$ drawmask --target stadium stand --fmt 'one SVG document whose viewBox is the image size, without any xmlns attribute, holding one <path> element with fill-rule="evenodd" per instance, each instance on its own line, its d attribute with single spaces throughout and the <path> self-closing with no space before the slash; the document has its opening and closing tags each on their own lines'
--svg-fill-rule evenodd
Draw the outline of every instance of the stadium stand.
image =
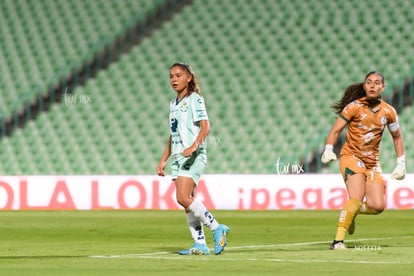
<svg viewBox="0 0 414 276">
<path fill-rule="evenodd" d="M 338 100 L 348 84 L 360 81 L 367 72 L 373 69 L 382 70 L 389 84 L 383 96 L 392 99 L 394 88 L 404 86 L 406 80 L 413 77 L 414 38 L 411 34 L 412 18 L 409 12 L 413 5 L 413 1 L 302 1 L 296 0 L 266 1 L 251 1 L 247 0 L 225 1 L 188 1 L 180 12 L 169 18 L 165 16 L 154 21 L 155 30 L 113 62 L 93 76 L 86 76 L 86 83 L 62 86 L 65 91 L 48 110 L 2 138 L 1 145 L 5 153 L 0 158 L 0 170 L 4 174 L 153 174 L 168 137 L 168 103 L 175 96 L 168 84 L 168 68 L 175 61 L 190 61 L 199 77 L 208 107 L 212 131 L 207 141 L 209 148 L 209 164 L 205 173 L 276 173 L 275 163 L 293 164 L 308 163 L 316 159 L 323 145 L 323 139 L 335 118 L 328 105 Z M 9 26 L 0 32 L 5 39 L 1 45 L 0 58 L 7 57 L 7 63 L 0 65 L 4 77 L 0 81 L 2 91 L 12 91 L 0 98 L 1 118 L 12 118 L 23 106 L 81 67 L 108 43 L 115 42 L 118 36 L 129 27 L 144 20 L 146 14 L 166 1 L 63 1 L 5 1 L 1 3 L 0 24 Z M 414 132 L 411 126 L 412 109 L 409 105 L 401 110 L 400 118 L 407 142 Z M 390 171 L 395 161 L 390 138 L 384 140 L 383 171 Z M 316 171 L 337 173 L 337 165 L 333 164 L 326 168 L 316 164 Z M 414 153 L 408 152 L 408 160 L 414 160 Z M 379 12 L 365 13 L 368 8 Z"/>
<path fill-rule="evenodd" d="M 131 22 L 127 20 L 138 20 L 155 7 L 161 1 L 133 1 L 129 0 L 121 1 L 71 1 L 59 0 L 53 1 L 6 0 L 1 1 L 0 20 L 1 27 L 0 53 L 3 61 L 0 65 L 0 69 L 3 73 L 0 82 L 1 91 L 8 91 L 0 100 L 0 107 L 4 118 L 19 109 L 27 102 L 33 101 L 37 94 L 44 93 L 49 85 L 55 85 L 59 79 L 68 75 L 76 68 L 80 66 L 90 58 L 94 51 L 99 51 L 107 41 L 115 40 L 116 36 Z"/>
</svg>

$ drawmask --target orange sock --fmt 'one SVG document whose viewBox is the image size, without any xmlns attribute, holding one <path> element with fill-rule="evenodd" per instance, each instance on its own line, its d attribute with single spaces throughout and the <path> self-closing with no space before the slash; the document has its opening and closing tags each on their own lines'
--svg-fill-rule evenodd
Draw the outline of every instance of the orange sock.
<svg viewBox="0 0 414 276">
<path fill-rule="evenodd" d="M 344 240 L 346 232 L 360 207 L 361 203 L 361 201 L 357 199 L 349 199 L 345 205 L 343 209 L 340 214 L 337 231 L 335 239 L 336 241 Z"/>
</svg>

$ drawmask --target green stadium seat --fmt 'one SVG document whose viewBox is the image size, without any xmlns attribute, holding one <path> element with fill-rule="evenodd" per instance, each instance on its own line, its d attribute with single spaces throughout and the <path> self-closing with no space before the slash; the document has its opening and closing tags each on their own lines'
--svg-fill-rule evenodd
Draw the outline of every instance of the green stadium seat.
<svg viewBox="0 0 414 276">
<path fill-rule="evenodd" d="M 363 1 L 306 2 L 295 0 L 253 2 L 245 0 L 236 2 L 214 0 L 193 2 L 114 63 L 91 79 L 82 87 L 75 88 L 73 95 L 90 95 L 93 101 L 88 105 L 78 104 L 68 107 L 63 99 L 21 130 L 1 142 L 14 159 L 1 157 L 0 172 L 75 174 L 104 173 L 153 174 L 168 137 L 168 103 L 175 96 L 168 83 L 168 67 L 175 61 L 186 61 L 192 63 L 200 79 L 208 105 L 212 134 L 221 139 L 223 144 L 209 144 L 210 160 L 205 173 L 273 173 L 276 154 L 293 162 L 310 155 L 308 145 L 322 139 L 335 117 L 329 106 L 340 98 L 347 84 L 360 80 L 366 71 L 375 68 L 383 70 L 387 79 L 398 84 L 411 73 L 410 54 L 404 55 L 414 40 L 408 24 L 410 5 L 408 0 L 397 5 L 389 1 L 372 2 L 379 12 L 368 15 L 355 10 L 364 10 L 369 6 Z M 88 60 L 108 42 L 112 41 L 127 27 L 141 19 L 163 1 L 58 1 L 5 1 L 0 4 L 0 17 L 7 27 L 1 29 L 0 56 L 6 60 L 7 66 L 0 64 L 0 72 L 7 72 L 0 81 L 0 89 L 8 91 L 0 99 L 0 108 L 7 118 L 29 100 L 33 100 L 48 87 Z M 384 171 L 393 166 L 394 159 L 391 139 L 384 139 Z M 406 108 L 400 118 L 402 125 L 410 125 L 413 112 Z M 33 155 L 38 148 L 48 154 L 43 159 Z M 190 31 L 181 33 L 183 43 L 177 43 L 177 29 Z M 20 164 L 28 151 L 32 164 Z M 338 172 L 337 165 L 332 165 L 322 172 Z M 411 137 L 414 130 L 407 126 L 407 137 Z M 367 24 L 375 35 L 367 34 Z M 37 16 L 29 16 L 32 9 Z M 370 47 L 373 40 L 378 47 Z M 60 10 L 69 11 L 61 15 Z M 371 55 L 382 57 L 373 59 Z"/>
</svg>

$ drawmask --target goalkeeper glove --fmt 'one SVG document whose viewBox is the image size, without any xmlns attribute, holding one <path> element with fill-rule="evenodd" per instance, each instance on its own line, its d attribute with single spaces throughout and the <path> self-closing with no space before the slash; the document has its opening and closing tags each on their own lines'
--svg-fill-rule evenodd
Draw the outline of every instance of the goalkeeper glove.
<svg viewBox="0 0 414 276">
<path fill-rule="evenodd" d="M 405 178 L 406 169 L 405 166 L 405 155 L 403 155 L 397 158 L 397 165 L 392 173 L 392 179 L 394 179 L 401 180 Z"/>
<path fill-rule="evenodd" d="M 327 144 L 325 147 L 324 151 L 321 157 L 321 162 L 325 164 L 333 160 L 336 160 L 337 158 L 336 154 L 333 151 L 333 145 Z"/>
</svg>

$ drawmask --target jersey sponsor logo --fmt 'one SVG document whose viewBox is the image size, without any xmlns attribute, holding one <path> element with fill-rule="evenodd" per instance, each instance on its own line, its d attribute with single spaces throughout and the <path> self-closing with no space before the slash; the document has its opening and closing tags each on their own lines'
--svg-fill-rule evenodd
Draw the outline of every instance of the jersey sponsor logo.
<svg viewBox="0 0 414 276">
<path fill-rule="evenodd" d="M 207 114 L 206 114 L 205 110 L 196 110 L 197 114 L 197 117 L 207 117 Z"/>
<path fill-rule="evenodd" d="M 178 124 L 178 120 L 176 118 L 172 118 L 170 122 L 171 130 L 172 133 L 176 133 L 177 131 Z"/>
<path fill-rule="evenodd" d="M 372 151 L 361 151 L 362 156 L 366 157 L 370 157 L 374 156 L 374 152 Z M 376 159 L 378 159 L 377 157 Z"/>
<path fill-rule="evenodd" d="M 366 133 L 364 136 L 364 140 L 365 144 L 367 144 L 372 141 L 375 137 L 374 133 L 370 132 Z"/>
<path fill-rule="evenodd" d="M 172 141 L 171 143 L 175 145 L 179 144 L 183 144 L 183 141 L 181 140 L 177 140 L 179 141 Z"/>
<path fill-rule="evenodd" d="M 361 115 L 361 120 L 363 120 L 368 116 L 366 115 L 368 114 L 364 113 L 362 114 Z"/>
<path fill-rule="evenodd" d="M 364 130 L 368 130 L 368 127 L 367 127 L 361 123 L 358 123 L 358 128 Z"/>
</svg>

